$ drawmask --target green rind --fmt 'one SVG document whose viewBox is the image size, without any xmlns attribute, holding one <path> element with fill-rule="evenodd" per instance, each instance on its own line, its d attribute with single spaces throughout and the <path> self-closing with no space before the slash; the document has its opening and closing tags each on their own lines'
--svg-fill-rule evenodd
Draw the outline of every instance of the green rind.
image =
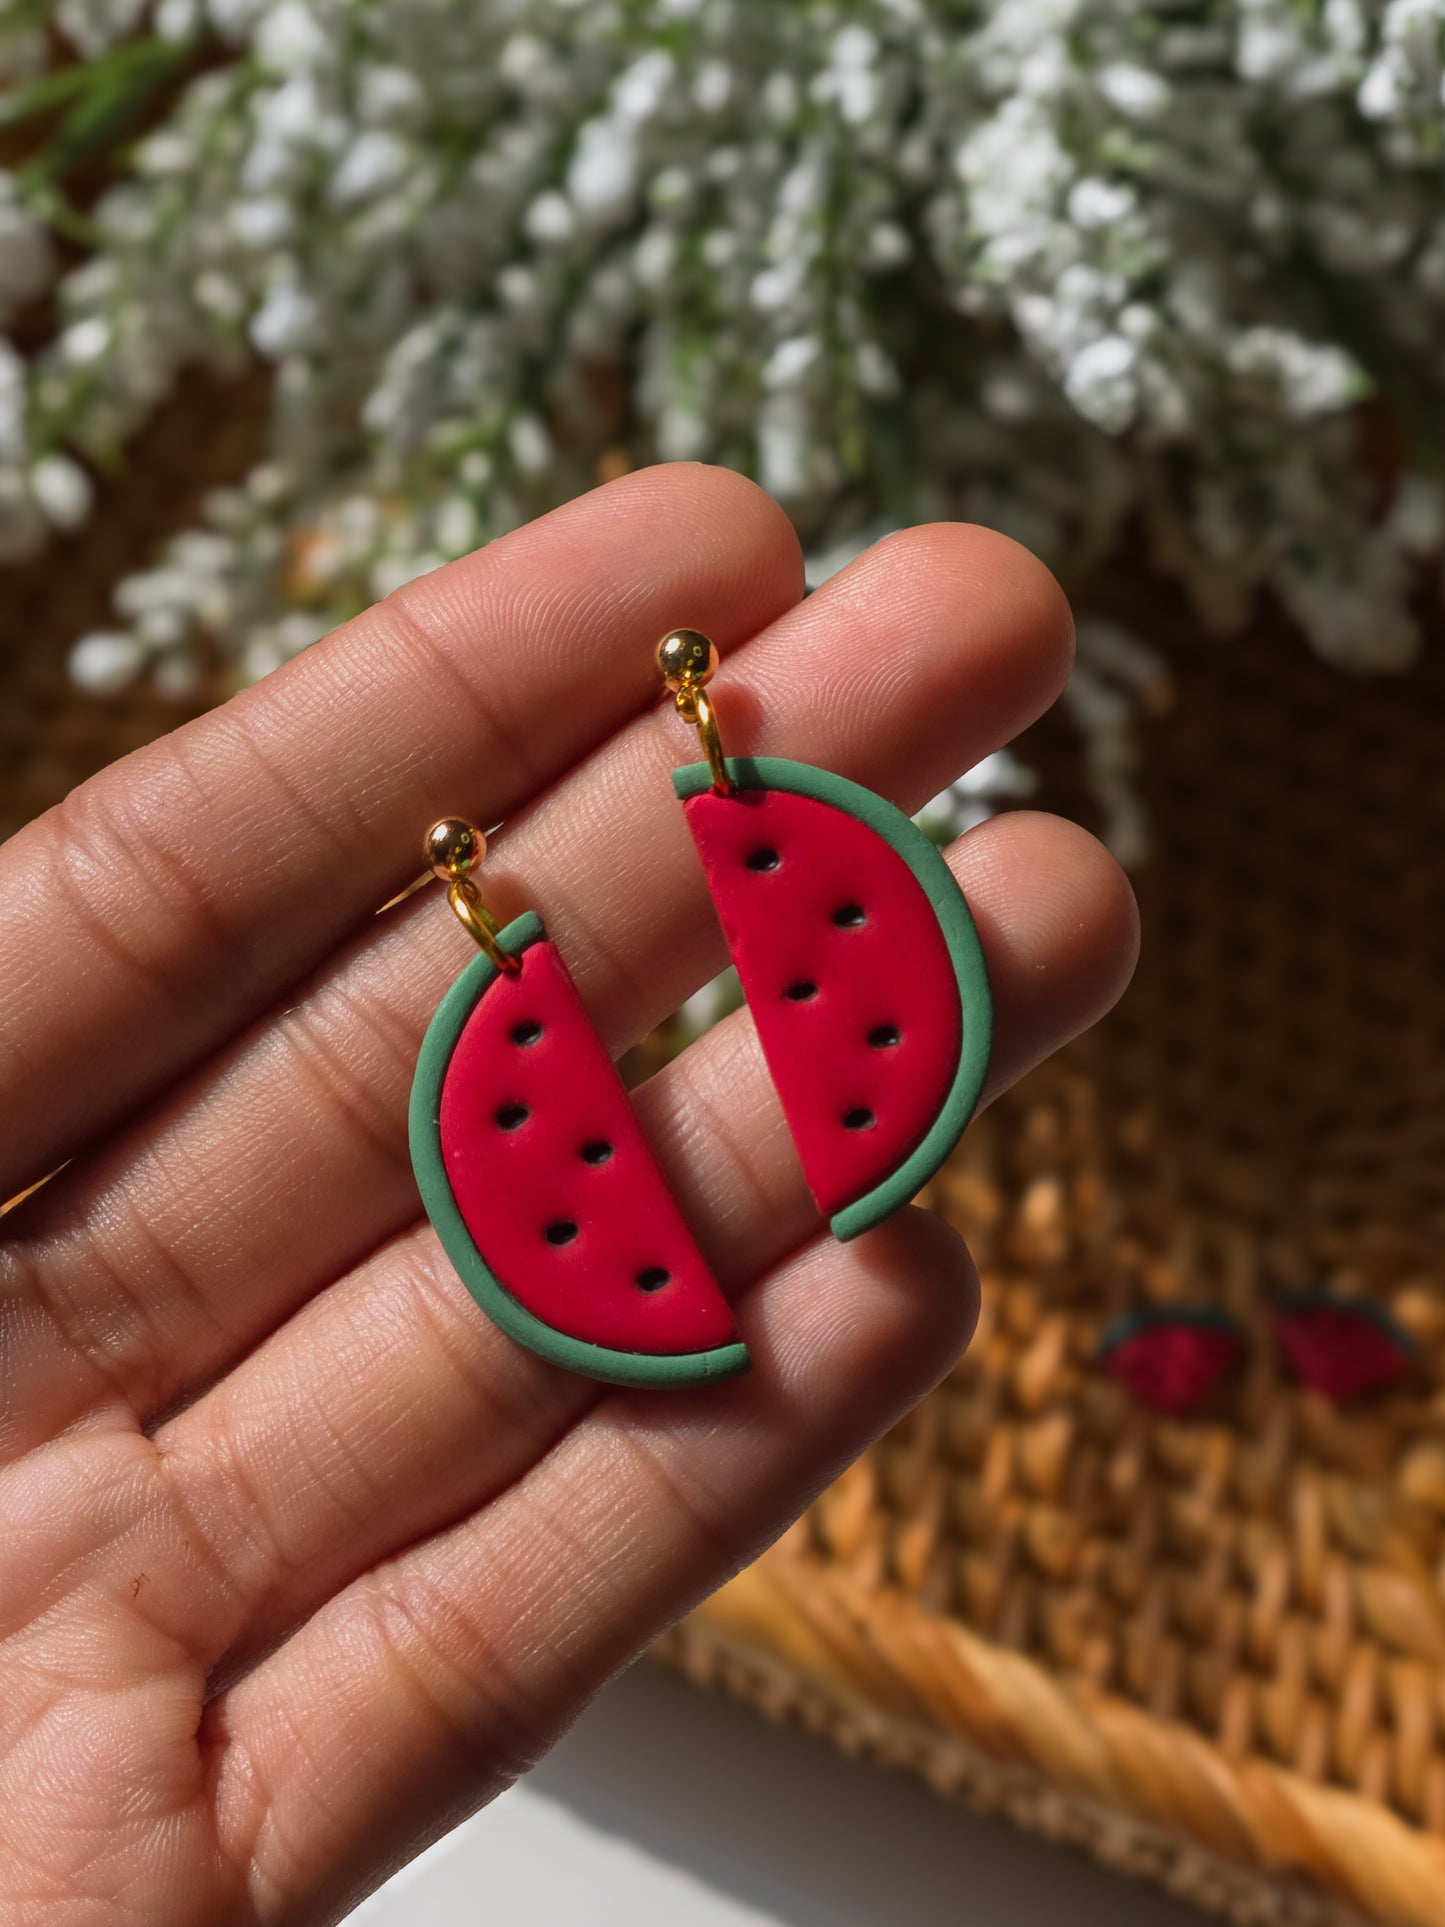
<svg viewBox="0 0 1445 1927">
<path fill-rule="evenodd" d="M 945 1162 L 973 1115 L 987 1072 L 993 1037 L 993 1004 L 983 950 L 964 896 L 937 847 L 905 814 L 877 794 L 834 773 L 784 758 L 727 758 L 727 770 L 737 787 L 785 790 L 828 804 L 863 822 L 893 848 L 917 878 L 933 908 L 948 947 L 960 992 L 963 1019 L 960 1058 L 950 1090 L 932 1126 L 915 1150 L 878 1185 L 831 1216 L 830 1228 L 840 1240 L 850 1239 L 880 1223 L 908 1203 Z M 706 763 L 686 766 L 673 771 L 674 790 L 683 802 L 712 787 L 712 772 Z"/>
<path fill-rule="evenodd" d="M 1177 1306 L 1162 1305 L 1136 1308 L 1112 1321 L 1100 1336 L 1097 1348 L 1099 1358 L 1106 1358 L 1126 1342 L 1145 1331 L 1171 1326 L 1188 1325 L 1241 1337 L 1239 1323 L 1224 1310 L 1210 1306 Z"/>
<path fill-rule="evenodd" d="M 425 1209 L 458 1276 L 489 1319 L 519 1344 L 560 1367 L 612 1384 L 656 1388 L 679 1387 L 736 1376 L 752 1364 L 746 1346 L 740 1342 L 703 1352 L 663 1356 L 624 1352 L 578 1340 L 545 1324 L 522 1306 L 490 1270 L 461 1217 L 446 1174 L 438 1123 L 441 1090 L 447 1068 L 467 1018 L 500 972 L 481 952 L 454 983 L 434 1014 L 421 1048 L 411 1090 L 409 1124 L 411 1158 Z M 505 927 L 497 940 L 505 951 L 517 956 L 547 935 L 539 917 L 528 912 Z"/>
<path fill-rule="evenodd" d="M 1321 1287 L 1306 1287 L 1278 1292 L 1274 1299 L 1275 1308 L 1284 1311 L 1323 1309 L 1349 1310 L 1372 1324 L 1404 1354 L 1414 1357 L 1419 1355 L 1419 1346 L 1415 1338 L 1398 1323 L 1387 1308 L 1375 1301 L 1356 1297 L 1341 1297 Z"/>
</svg>

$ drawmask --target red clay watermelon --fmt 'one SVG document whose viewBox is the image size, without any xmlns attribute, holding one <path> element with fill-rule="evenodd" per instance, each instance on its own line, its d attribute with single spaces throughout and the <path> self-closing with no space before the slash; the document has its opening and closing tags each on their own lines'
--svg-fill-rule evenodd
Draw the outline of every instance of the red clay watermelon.
<svg viewBox="0 0 1445 1927">
<path fill-rule="evenodd" d="M 750 1364 L 729 1309 L 660 1174 L 617 1073 L 588 1019 L 565 966 L 536 915 L 525 915 L 502 931 L 500 945 L 520 960 L 520 971 L 506 974 L 479 955 L 443 999 L 424 1041 L 413 1086 L 410 1121 L 412 1157 L 424 1203 L 452 1263 L 484 1311 L 518 1342 L 558 1364 L 600 1379 L 632 1385 L 681 1385 L 736 1374 Z"/>
<path fill-rule="evenodd" d="M 831 773 L 784 759 L 737 759 L 727 763 L 735 792 L 720 796 L 704 763 L 673 774 L 720 919 L 813 1195 L 838 1238 L 854 1237 L 907 1203 L 951 1152 L 974 1109 L 987 1069 L 992 1027 L 991 1001 L 981 946 L 964 898 L 937 849 L 907 817 L 875 794 Z"/>
</svg>

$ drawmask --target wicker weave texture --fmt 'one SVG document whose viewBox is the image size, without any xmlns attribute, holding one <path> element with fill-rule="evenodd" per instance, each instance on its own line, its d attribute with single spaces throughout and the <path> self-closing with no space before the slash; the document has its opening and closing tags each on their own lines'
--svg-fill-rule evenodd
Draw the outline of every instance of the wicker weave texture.
<svg viewBox="0 0 1445 1927">
<path fill-rule="evenodd" d="M 1067 1797 L 1074 1819 L 1050 1826 L 1118 1859 L 1094 1823 L 1101 1810 L 1132 1826 L 1140 1863 L 1239 1919 L 1316 1920 L 1326 1900 L 1385 1920 L 1445 1926 L 1445 872 L 1445 680 L 1438 660 L 1405 682 L 1358 684 L 1311 663 L 1286 636 L 1262 634 L 1247 648 L 1180 647 L 1178 704 L 1152 736 L 1145 782 L 1162 847 L 1140 883 L 1146 944 L 1139 982 L 1114 1017 L 976 1122 L 931 1200 L 969 1233 L 984 1273 L 984 1313 L 975 1344 L 944 1386 L 825 1495 L 791 1539 L 686 1624 L 673 1649 L 687 1665 L 779 1710 L 779 1678 L 829 1703 L 835 1736 L 914 1757 L 927 1734 L 930 1775 L 978 1795 L 982 1779 L 1025 1775 Z M 1156 1417 L 1096 1368 L 1099 1332 L 1121 1311 L 1158 1304 L 1221 1306 L 1243 1324 L 1245 1364 L 1190 1423 Z M 1374 1299 L 1418 1341 L 1417 1370 L 1389 1394 L 1341 1408 L 1288 1380 L 1271 1333 L 1271 1298 L 1306 1285 Z M 749 1685 L 749 1660 L 772 1682 Z"/>
</svg>

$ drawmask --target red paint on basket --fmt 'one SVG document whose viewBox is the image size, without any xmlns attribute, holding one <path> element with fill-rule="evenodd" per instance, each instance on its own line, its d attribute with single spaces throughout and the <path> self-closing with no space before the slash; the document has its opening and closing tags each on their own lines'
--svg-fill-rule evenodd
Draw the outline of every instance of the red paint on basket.
<svg viewBox="0 0 1445 1927">
<path fill-rule="evenodd" d="M 578 993 L 553 943 L 542 940 L 523 951 L 519 972 L 500 976 L 485 990 L 462 1030 L 443 1079 L 439 1111 L 440 1142 L 448 1181 L 466 1229 L 500 1284 L 528 1311 L 553 1329 L 580 1340 L 621 1351 L 665 1356 L 709 1350 L 738 1340 L 734 1319 L 661 1175 L 619 1077 L 583 1009 Z"/>
<path fill-rule="evenodd" d="M 722 925 L 813 1196 L 828 1217 L 869 1192 L 899 1167 L 926 1135 L 949 1095 L 960 1059 L 962 1014 L 956 971 L 932 904 L 906 861 L 870 827 L 831 804 L 783 790 L 741 788 L 726 798 L 709 791 L 687 800 L 685 809 Z"/>
</svg>

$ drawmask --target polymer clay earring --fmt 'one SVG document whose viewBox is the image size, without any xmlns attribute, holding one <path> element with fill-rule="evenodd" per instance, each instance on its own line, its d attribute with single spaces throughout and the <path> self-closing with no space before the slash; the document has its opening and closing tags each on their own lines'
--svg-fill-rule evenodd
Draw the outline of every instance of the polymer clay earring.
<svg viewBox="0 0 1445 1927">
<path fill-rule="evenodd" d="M 452 818 L 433 825 L 424 839 L 427 861 L 480 952 L 458 977 L 431 1020 L 417 1063 L 410 1104 L 410 1151 L 425 1209 L 463 1283 L 492 1322 L 522 1345 L 558 1365 L 607 1382 L 646 1387 L 684 1386 L 735 1375 L 751 1363 L 730 1311 L 661 1175 L 618 1075 L 541 920 L 529 912 L 501 928 L 483 906 L 471 876 L 485 854 L 485 838 L 468 823 Z"/>
<path fill-rule="evenodd" d="M 657 665 L 684 721 L 697 730 L 706 761 L 675 770 L 673 779 L 812 1194 L 837 1238 L 852 1239 L 905 1205 L 948 1158 L 974 1111 L 986 1074 L 992 1041 L 992 1003 L 983 952 L 967 902 L 937 848 L 907 816 L 874 793 L 831 772 L 778 757 L 724 757 L 708 685 L 718 657 L 706 635 L 685 629 L 670 632 L 657 647 Z"/>
</svg>

